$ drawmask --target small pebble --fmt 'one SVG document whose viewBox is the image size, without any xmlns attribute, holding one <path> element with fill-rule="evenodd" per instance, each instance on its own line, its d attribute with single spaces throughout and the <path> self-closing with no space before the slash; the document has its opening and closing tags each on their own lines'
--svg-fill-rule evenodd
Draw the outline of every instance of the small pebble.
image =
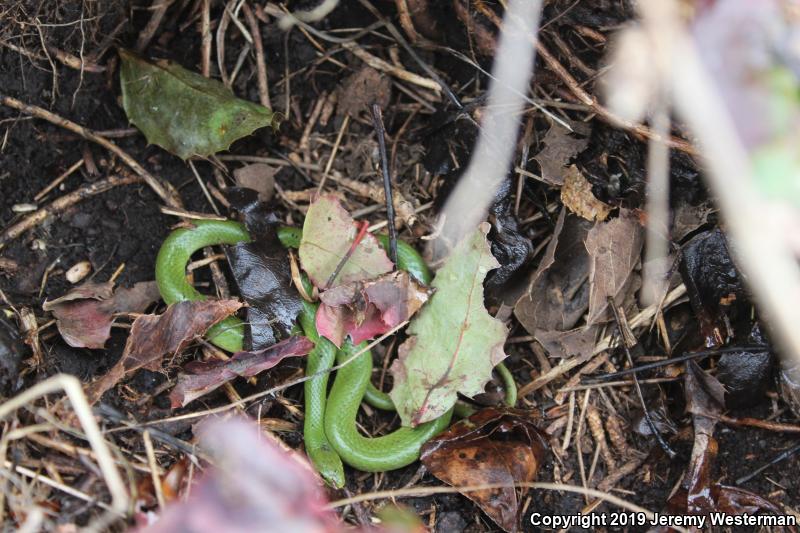
<svg viewBox="0 0 800 533">
<path fill-rule="evenodd" d="M 70 283 L 75 284 L 84 279 L 91 271 L 92 267 L 89 261 L 85 260 L 77 263 L 68 269 L 65 275 L 66 278 Z"/>
<path fill-rule="evenodd" d="M 15 213 L 25 213 L 29 212 L 36 211 L 38 208 L 36 204 L 26 203 L 19 204 L 14 204 L 11 209 Z"/>
</svg>

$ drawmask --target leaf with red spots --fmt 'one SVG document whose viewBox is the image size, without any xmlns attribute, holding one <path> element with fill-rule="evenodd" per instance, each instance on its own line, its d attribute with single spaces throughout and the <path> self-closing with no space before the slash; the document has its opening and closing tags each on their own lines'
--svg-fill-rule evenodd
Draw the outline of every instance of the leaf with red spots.
<svg viewBox="0 0 800 533">
<path fill-rule="evenodd" d="M 514 409 L 486 408 L 453 425 L 444 433 L 436 437 L 424 445 L 421 451 L 421 461 L 434 476 L 455 487 L 489 484 L 506 485 L 502 487 L 473 491 L 464 491 L 464 495 L 473 501 L 498 525 L 506 531 L 516 531 L 519 526 L 519 498 L 514 485 L 521 482 L 533 482 L 548 450 L 546 434 L 538 428 L 531 412 Z"/>
<path fill-rule="evenodd" d="M 437 418 L 454 406 L 458 392 L 469 397 L 482 393 L 494 367 L 506 357 L 503 347 L 508 331 L 503 322 L 492 317 L 485 308 L 483 283 L 488 272 L 500 266 L 491 253 L 486 237 L 490 225 L 484 222 L 478 229 L 458 244 L 437 273 L 432 285 L 436 292 L 412 321 L 408 329 L 409 339 L 400 346 L 398 356 L 391 368 L 394 379 L 394 387 L 390 393 L 404 426 L 414 426 Z"/>
</svg>

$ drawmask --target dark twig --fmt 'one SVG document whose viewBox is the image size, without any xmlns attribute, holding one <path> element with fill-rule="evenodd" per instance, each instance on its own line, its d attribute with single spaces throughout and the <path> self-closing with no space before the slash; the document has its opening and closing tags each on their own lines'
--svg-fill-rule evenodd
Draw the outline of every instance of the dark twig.
<svg viewBox="0 0 800 533">
<path fill-rule="evenodd" d="M 744 345 L 740 346 L 730 347 L 686 353 L 682 355 L 634 367 L 617 372 L 598 376 L 594 376 L 588 377 L 587 383 L 596 383 L 614 380 L 627 375 L 634 374 L 676 363 L 684 362 L 688 360 L 703 358 L 713 355 L 755 350 L 764 350 L 767 348 L 762 345 Z"/>
<path fill-rule="evenodd" d="M 635 389 L 643 411 L 648 426 L 662 449 L 671 459 L 677 455 L 663 438 L 654 423 L 651 417 L 642 393 L 638 378 L 635 373 L 632 375 Z M 633 360 L 628 346 L 624 341 L 622 318 L 619 310 L 612 297 L 608 297 L 608 306 L 612 309 L 619 334 L 622 340 L 620 343 L 625 353 L 629 365 L 633 368 Z"/>
<path fill-rule="evenodd" d="M 369 221 L 363 221 L 359 223 L 360 225 L 359 230 L 353 242 L 345 255 L 341 259 L 337 265 L 336 268 L 327 281 L 324 287 L 324 290 L 330 288 L 340 273 L 342 269 L 354 252 L 357 247 L 363 239 L 367 232 L 369 225 Z"/>
<path fill-rule="evenodd" d="M 748 481 L 762 472 L 797 453 L 800 452 L 800 443 L 799 443 L 782 452 L 765 464 L 750 473 L 735 480 L 735 485 L 740 485 Z"/>
<path fill-rule="evenodd" d="M 371 108 L 372 112 L 373 124 L 377 135 L 381 164 L 385 197 L 390 243 L 390 258 L 396 265 L 397 261 L 397 234 L 395 224 L 395 215 L 391 182 L 388 163 L 385 139 L 385 128 L 383 122 L 381 110 L 379 104 L 373 104 Z"/>
</svg>

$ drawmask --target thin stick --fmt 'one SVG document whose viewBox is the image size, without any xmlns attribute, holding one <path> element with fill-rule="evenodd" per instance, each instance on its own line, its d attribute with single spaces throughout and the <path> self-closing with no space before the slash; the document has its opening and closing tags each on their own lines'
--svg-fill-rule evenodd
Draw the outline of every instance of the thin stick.
<svg viewBox="0 0 800 533">
<path fill-rule="evenodd" d="M 201 15 L 201 72 L 204 77 L 208 78 L 210 75 L 210 63 L 212 44 L 212 39 L 210 29 L 210 0 L 202 0 Z"/>
<path fill-rule="evenodd" d="M 142 52 L 147 46 L 157 30 L 168 8 L 172 2 L 172 0 L 154 0 L 153 4 L 151 17 L 138 39 L 135 48 L 136 52 Z"/>
<path fill-rule="evenodd" d="M 395 217 L 392 188 L 387 156 L 385 140 L 385 129 L 382 117 L 382 113 L 379 104 L 373 104 L 371 108 L 374 128 L 377 134 L 383 181 L 387 215 L 387 222 L 389 231 L 390 245 L 390 258 L 393 263 L 397 264 L 397 233 L 395 225 Z"/>
<path fill-rule="evenodd" d="M 48 205 L 30 214 L 20 221 L 8 228 L 0 234 L 0 249 L 10 241 L 18 237 L 28 230 L 33 228 L 51 217 L 64 211 L 68 208 L 82 200 L 109 190 L 115 187 L 141 182 L 142 178 L 137 175 L 129 173 L 123 176 L 111 176 L 103 180 L 85 185 L 79 189 L 57 199 Z"/>
<path fill-rule="evenodd" d="M 267 72 L 266 67 L 265 58 L 258 21 L 249 6 L 246 2 L 241 5 L 243 11 L 252 35 L 256 57 L 257 77 L 260 103 L 265 107 L 271 108 L 268 86 Z"/>
<path fill-rule="evenodd" d="M 768 348 L 764 346 L 754 345 L 755 346 L 746 345 L 744 346 L 728 347 L 724 348 L 687 353 L 682 355 L 633 367 L 618 372 L 587 378 L 592 380 L 590 384 L 606 382 L 624 376 L 638 373 L 672 364 L 683 362 L 689 360 L 702 358 L 713 355 L 739 352 L 757 349 L 762 351 Z"/>
<path fill-rule="evenodd" d="M 84 164 L 85 160 L 81 158 L 42 190 L 34 196 L 34 201 L 38 202 L 52 190 L 59 185 Z"/>
<path fill-rule="evenodd" d="M 663 450 L 670 458 L 674 458 L 677 454 L 666 442 L 661 435 L 651 417 L 646 403 L 636 374 L 633 374 L 633 381 L 636 392 L 644 413 L 645 419 L 652 433 Z M 623 322 L 619 309 L 611 296 L 608 296 L 608 305 L 612 310 L 620 337 L 624 336 L 623 329 Z M 633 360 L 628 345 L 624 342 L 620 342 L 626 356 L 628 364 L 632 367 L 634 366 Z"/>
<path fill-rule="evenodd" d="M 12 97 L 0 95 L 0 103 L 29 115 L 46 120 L 51 123 L 73 132 L 88 140 L 96 143 L 110 151 L 116 155 L 137 174 L 142 177 L 147 184 L 164 202 L 173 207 L 181 207 L 181 202 L 177 193 L 171 184 L 162 181 L 150 173 L 129 155 L 112 142 L 98 135 L 86 128 L 78 124 L 37 106 L 26 104 Z"/>
<path fill-rule="evenodd" d="M 345 115 L 330 155 L 323 172 L 323 175 L 318 186 L 318 192 L 322 191 L 327 178 L 337 154 L 341 141 L 349 123 L 350 115 Z"/>
<path fill-rule="evenodd" d="M 118 512 L 109 505 L 103 502 L 99 501 L 85 493 L 56 481 L 40 473 L 34 471 L 22 466 L 13 464 L 9 461 L 5 461 L 4 466 L 9 471 L 13 469 L 17 473 L 34 480 L 38 481 L 63 492 L 69 495 L 97 506 L 105 510 L 124 516 L 124 513 Z"/>
<path fill-rule="evenodd" d="M 165 501 L 159 473 L 159 467 L 156 459 L 153 445 L 149 430 L 145 430 L 142 434 L 143 440 L 145 447 L 146 454 L 150 468 L 150 471 L 155 492 L 159 507 L 162 511 L 165 507 Z"/>
</svg>

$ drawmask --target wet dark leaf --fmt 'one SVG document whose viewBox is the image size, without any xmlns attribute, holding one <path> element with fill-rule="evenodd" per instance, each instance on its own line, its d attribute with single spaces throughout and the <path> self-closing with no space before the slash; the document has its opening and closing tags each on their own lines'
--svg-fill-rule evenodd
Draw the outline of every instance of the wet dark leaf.
<svg viewBox="0 0 800 533">
<path fill-rule="evenodd" d="M 242 306 L 241 302 L 234 300 L 207 300 L 205 301 L 183 301 L 170 306 L 162 315 L 142 315 L 136 318 L 133 324 L 121 358 L 106 374 L 87 386 L 87 397 L 92 404 L 98 401 L 103 394 L 128 375 L 142 367 L 155 371 L 160 370 L 164 354 L 177 354 L 198 337 L 203 335 L 210 327 L 235 312 Z"/>
<path fill-rule="evenodd" d="M 626 299 L 639 288 L 640 278 L 635 271 L 640 263 L 642 246 L 644 241 L 644 231 L 630 211 L 622 209 L 619 217 L 604 223 L 598 223 L 588 233 L 585 243 L 590 259 L 590 272 L 589 276 L 590 292 L 587 325 L 598 324 L 609 320 L 612 316 L 608 301 L 610 296 L 617 305 L 623 305 Z"/>
<path fill-rule="evenodd" d="M 513 207 L 514 189 L 512 180 L 507 178 L 497 192 L 494 201 L 489 210 L 492 227 L 489 236 L 492 253 L 500 264 L 500 267 L 493 271 L 487 276 L 485 284 L 487 297 L 499 299 L 503 288 L 523 266 L 532 250 L 530 239 L 521 233 L 517 219 L 513 213 Z"/>
<path fill-rule="evenodd" d="M 279 339 L 288 337 L 302 306 L 302 299 L 292 283 L 291 270 L 288 255 L 277 236 L 279 221 L 267 206 L 259 200 L 256 191 L 241 188 L 230 191 L 228 196 L 233 208 L 242 214 L 246 226 L 252 238 L 252 242 L 236 244 L 228 249 L 228 257 L 232 271 L 241 295 L 248 304 L 247 311 L 245 347 L 254 350 L 260 350 L 273 344 Z"/>
<path fill-rule="evenodd" d="M 99 283 L 87 282 L 59 298 L 44 303 L 42 307 L 46 311 L 51 311 L 56 319 L 56 324 L 64 340 L 71 346 L 79 348 L 102 349 L 110 336 L 113 314 L 122 312 L 141 313 L 151 304 L 161 298 L 155 281 L 137 283 L 131 289 L 119 288 L 114 291 L 112 282 Z"/>
<path fill-rule="evenodd" d="M 699 319 L 701 333 L 705 339 L 706 348 L 722 346 L 729 337 L 724 315 L 729 307 L 738 300 L 746 298 L 746 292 L 730 253 L 726 239 L 719 227 L 694 236 L 683 248 L 680 272 L 692 306 Z"/>
<path fill-rule="evenodd" d="M 550 339 L 559 333 L 571 330 L 586 311 L 589 301 L 589 285 L 588 281 L 590 260 L 584 244 L 591 225 L 588 221 L 567 213 L 564 208 L 559 216 L 553 236 L 537 269 L 531 277 L 527 291 L 516 303 L 514 311 L 515 315 L 528 332 L 536 336 L 543 332 Z"/>
<path fill-rule="evenodd" d="M 334 512 L 327 507 L 328 502 L 321 484 L 306 461 L 297 454 L 284 448 L 280 442 L 269 434 L 259 431 L 256 422 L 248 419 L 213 419 L 201 423 L 195 432 L 199 437 L 202 448 L 214 457 L 214 466 L 204 471 L 203 477 L 191 487 L 188 499 L 168 506 L 154 525 L 138 530 L 144 533 L 170 533 L 180 531 L 199 533 L 235 533 L 255 531 L 305 533 L 337 533 L 342 530 Z"/>
<path fill-rule="evenodd" d="M 404 271 L 396 271 L 371 281 L 359 282 L 339 286 L 324 292 L 320 296 L 321 304 L 316 315 L 316 324 L 319 334 L 329 339 L 337 346 L 341 346 L 345 337 L 349 335 L 354 345 L 387 332 L 415 314 L 430 296 L 431 290 L 419 284 Z"/>
<path fill-rule="evenodd" d="M 485 484 L 505 484 L 509 487 L 463 492 L 473 501 L 498 525 L 506 531 L 516 531 L 519 526 L 519 498 L 513 483 L 534 481 L 548 450 L 547 435 L 537 427 L 537 418 L 528 410 L 486 408 L 455 424 L 446 431 L 424 445 L 421 452 L 421 461 L 434 476 L 455 487 Z"/>
<path fill-rule="evenodd" d="M 760 331 L 760 326 L 756 323 L 748 340 L 748 345 L 764 345 L 764 350 L 753 349 L 743 350 L 739 352 L 725 352 L 718 361 L 716 378 L 726 387 L 725 405 L 732 408 L 753 406 L 763 399 L 767 389 L 772 381 L 772 371 L 774 364 L 774 357 Z"/>
<path fill-rule="evenodd" d="M 172 408 L 182 407 L 194 400 L 213 391 L 227 382 L 237 377 L 251 377 L 280 363 L 284 358 L 302 356 L 306 355 L 314 346 L 312 342 L 304 337 L 294 336 L 264 349 L 252 352 L 238 352 L 226 361 L 216 360 L 191 362 L 184 367 L 185 372 L 179 376 L 177 384 L 170 394 Z"/>
</svg>

